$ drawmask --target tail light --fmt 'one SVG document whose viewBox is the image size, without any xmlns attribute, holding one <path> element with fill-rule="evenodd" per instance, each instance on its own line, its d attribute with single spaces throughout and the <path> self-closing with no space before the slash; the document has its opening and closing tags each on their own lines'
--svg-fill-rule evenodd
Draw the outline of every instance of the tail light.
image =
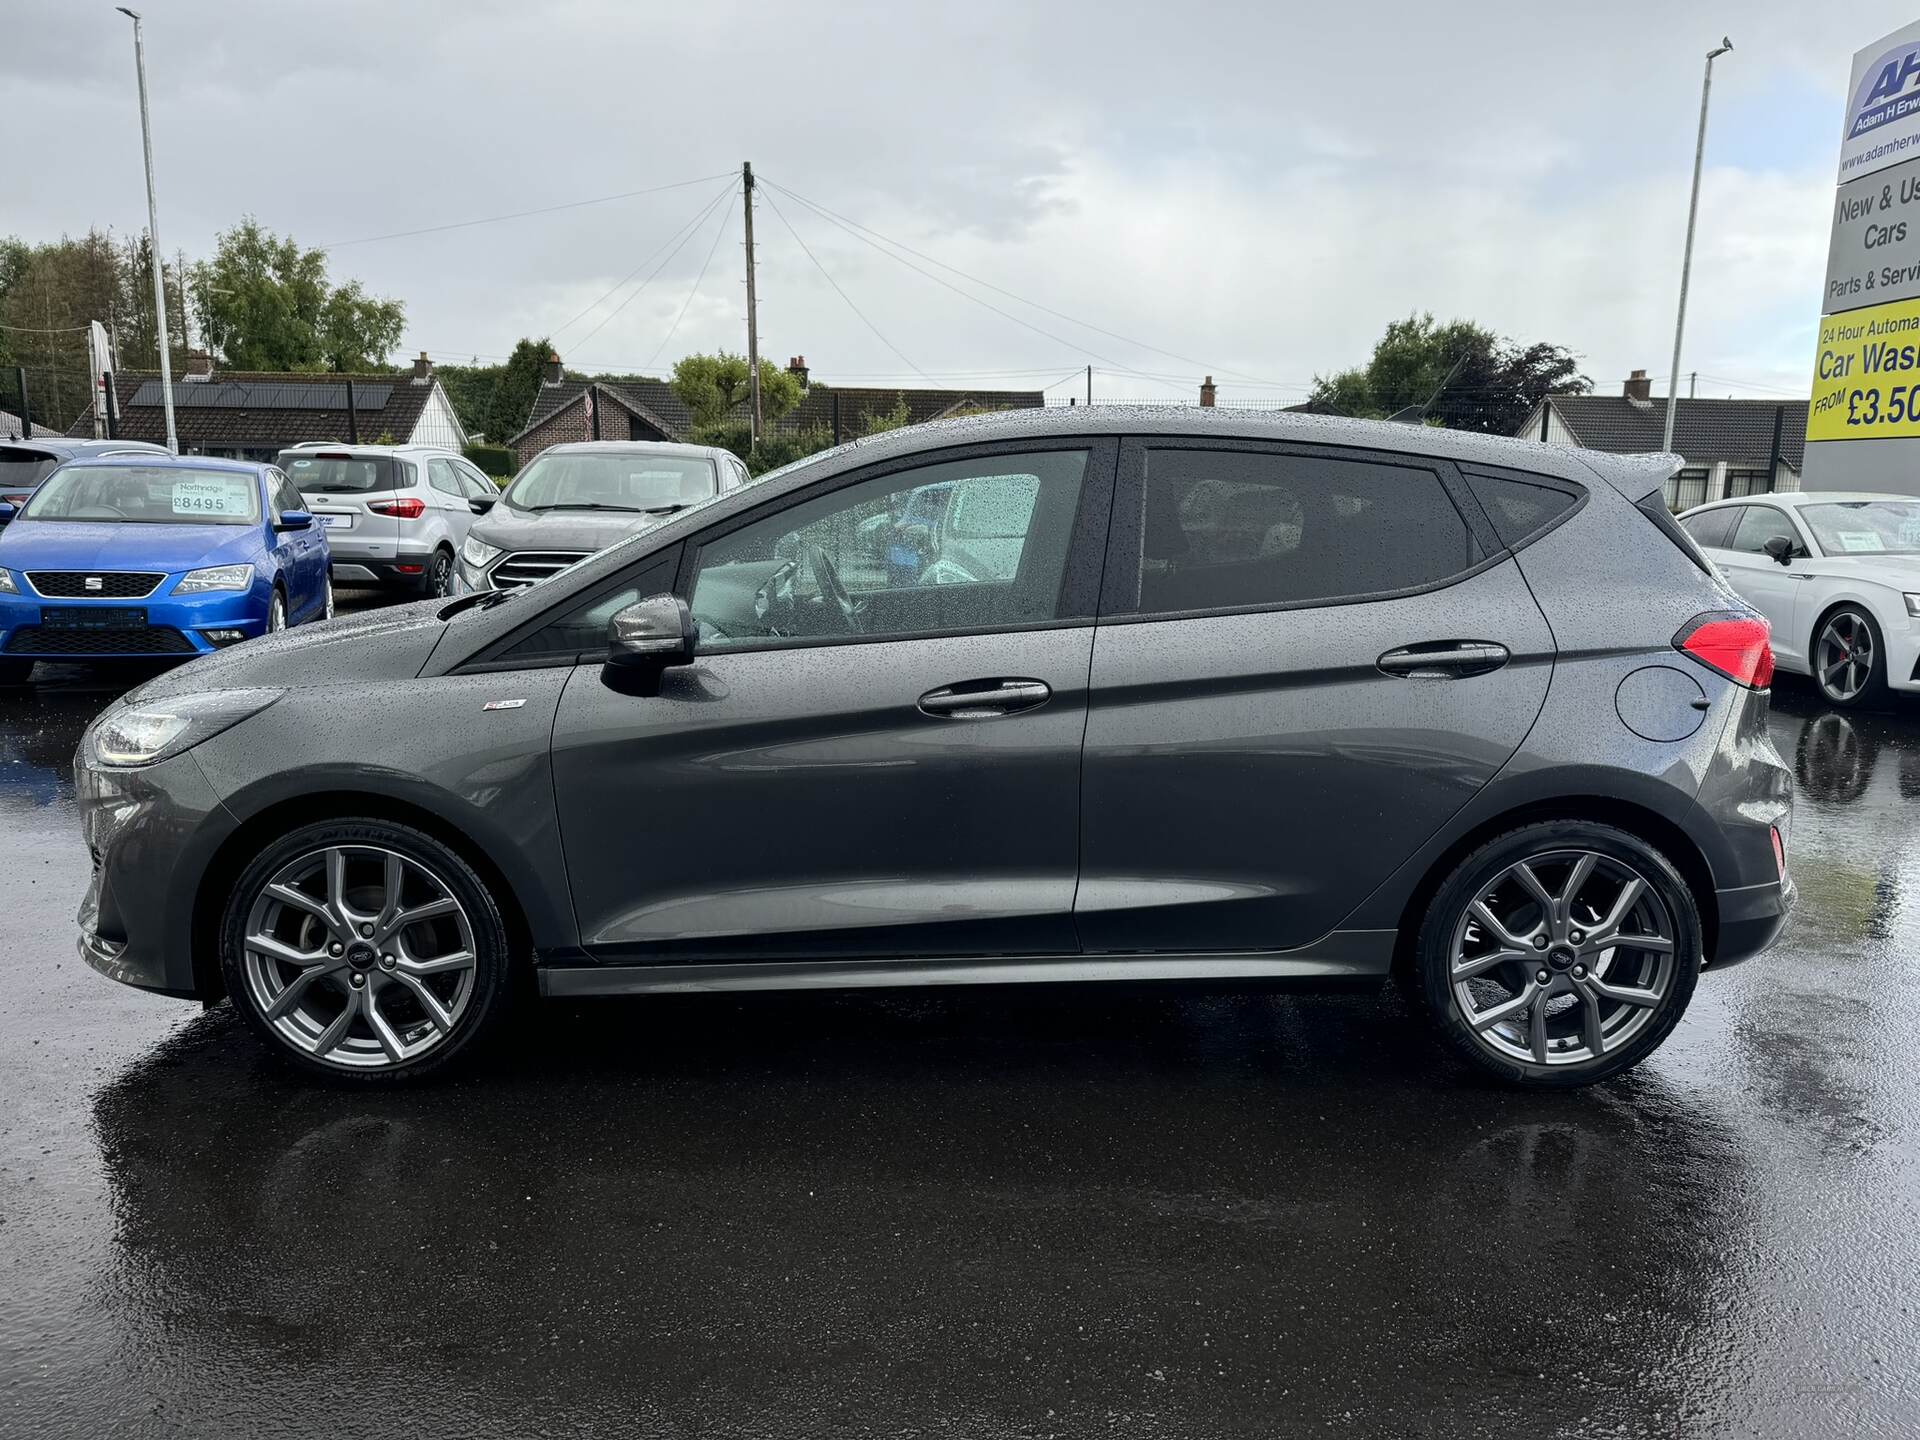
<svg viewBox="0 0 1920 1440">
<path fill-rule="evenodd" d="M 1673 638 L 1674 647 L 1718 673 L 1746 687 L 1759 690 L 1769 688 L 1775 667 L 1768 623 L 1758 615 L 1736 612 L 1709 612 L 1695 617 Z"/>
<path fill-rule="evenodd" d="M 1776 825 L 1769 828 L 1778 877 L 1784 880 L 1786 873 L 1786 864 L 1785 843 L 1780 827 Z"/>
<path fill-rule="evenodd" d="M 408 496 L 391 500 L 373 501 L 367 503 L 367 508 L 371 512 L 407 520 L 419 519 L 424 513 L 427 506 L 420 498 Z"/>
</svg>

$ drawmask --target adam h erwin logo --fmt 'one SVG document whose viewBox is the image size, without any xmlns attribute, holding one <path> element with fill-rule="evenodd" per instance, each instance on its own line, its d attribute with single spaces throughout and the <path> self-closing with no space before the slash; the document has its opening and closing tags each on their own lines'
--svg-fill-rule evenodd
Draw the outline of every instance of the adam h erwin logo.
<svg viewBox="0 0 1920 1440">
<path fill-rule="evenodd" d="M 1884 125 L 1920 112 L 1920 42 L 1889 50 L 1867 69 L 1860 91 L 1855 97 L 1848 132 L 1848 139 L 1857 139 Z"/>
</svg>

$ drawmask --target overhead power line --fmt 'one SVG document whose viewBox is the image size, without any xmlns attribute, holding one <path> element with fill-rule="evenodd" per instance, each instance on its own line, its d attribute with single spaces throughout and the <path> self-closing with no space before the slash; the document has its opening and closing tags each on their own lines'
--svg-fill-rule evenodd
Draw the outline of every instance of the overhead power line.
<svg viewBox="0 0 1920 1440">
<path fill-rule="evenodd" d="M 1105 328 L 1032 300 L 960 269 L 803 197 L 790 188 L 767 181 L 790 197 L 813 208 L 846 227 L 850 227 L 993 292 L 1036 310 L 1093 332 L 1206 371 L 1266 385 L 1279 384 L 1261 378 L 1195 359 Z"/>
<path fill-rule="evenodd" d="M 636 274 L 679 238 L 684 242 L 682 231 L 693 232 L 724 194 L 733 190 L 733 177 L 729 175 L 725 186 L 696 209 L 693 215 L 673 231 L 661 245 L 645 257 L 604 293 L 566 322 L 550 333 L 550 338 L 554 340 L 610 298 L 633 279 Z M 637 298 L 638 291 L 628 299 Z"/>
<path fill-rule="evenodd" d="M 690 225 L 683 227 L 683 233 L 670 251 L 640 285 L 606 315 L 575 344 L 583 347 L 609 323 L 627 308 L 677 256 L 681 250 L 716 209 L 734 192 L 730 187 L 714 197 Z"/>
<path fill-rule="evenodd" d="M 722 216 L 721 223 L 716 227 L 713 240 L 683 304 L 672 325 L 657 347 L 644 368 L 650 370 L 678 330 L 706 274 L 735 207 L 728 203 Z"/>
<path fill-rule="evenodd" d="M 877 338 L 917 376 L 933 387 L 934 381 L 880 331 L 871 319 L 860 309 L 813 252 L 774 200 L 773 194 L 767 193 L 767 202 L 806 256 L 847 306 Z"/>
<path fill-rule="evenodd" d="M 316 247 L 324 252 L 355 245 L 455 230 L 577 209 L 708 183 L 724 177 L 721 173 L 668 184 L 531 209 L 334 242 Z"/>
</svg>

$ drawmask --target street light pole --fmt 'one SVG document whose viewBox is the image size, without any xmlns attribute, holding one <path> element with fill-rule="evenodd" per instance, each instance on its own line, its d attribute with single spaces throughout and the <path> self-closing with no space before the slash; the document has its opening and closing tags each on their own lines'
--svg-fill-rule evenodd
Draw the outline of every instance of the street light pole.
<svg viewBox="0 0 1920 1440">
<path fill-rule="evenodd" d="M 174 455 L 179 453 L 171 383 L 170 344 L 167 322 L 161 251 L 157 228 L 157 207 L 145 69 L 141 15 L 126 7 L 119 5 L 118 10 L 133 21 L 149 219 L 150 256 L 156 316 L 156 329 L 167 447 Z"/>
<path fill-rule="evenodd" d="M 1668 379 L 1668 399 L 1664 425 L 1663 450 L 1672 451 L 1686 306 L 1700 189 L 1713 63 L 1715 59 L 1733 49 L 1730 38 L 1723 37 L 1722 44 L 1706 54 L 1703 86 L 1676 322 L 1673 356 Z"/>
</svg>

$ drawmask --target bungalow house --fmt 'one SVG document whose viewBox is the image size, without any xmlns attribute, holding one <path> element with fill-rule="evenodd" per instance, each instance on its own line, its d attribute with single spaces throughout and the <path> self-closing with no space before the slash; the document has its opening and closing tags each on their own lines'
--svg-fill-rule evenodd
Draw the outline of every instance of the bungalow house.
<svg viewBox="0 0 1920 1440">
<path fill-rule="evenodd" d="M 55 436 L 58 432 L 37 422 L 27 422 L 8 410 L 0 409 L 0 441 Z"/>
<path fill-rule="evenodd" d="M 468 439 L 424 351 L 409 371 L 357 374 L 269 372 L 215 372 L 204 355 L 190 356 L 188 372 L 172 386 L 176 429 L 181 453 L 269 461 L 290 444 L 309 441 L 443 445 L 458 450 Z M 156 373 L 128 372 L 114 375 L 116 412 L 110 419 L 115 437 L 166 443 L 166 430 L 161 381 Z M 69 429 L 69 435 L 93 436 L 91 408 Z"/>
<path fill-rule="evenodd" d="M 1804 456 L 1808 402 L 1743 399 L 1683 398 L 1677 404 L 1672 449 L 1683 457 L 1683 467 L 1667 483 L 1666 504 L 1676 513 L 1709 500 L 1799 489 Z M 1618 396 L 1550 395 L 1537 405 L 1515 434 L 1547 443 L 1619 453 L 1650 453 L 1662 451 L 1666 410 L 1665 397 L 1653 397 L 1645 370 L 1634 370 Z"/>
<path fill-rule="evenodd" d="M 521 466 L 549 445 L 593 439 L 689 441 L 694 419 L 667 381 L 643 378 L 625 381 L 587 381 L 565 378 L 558 357 L 551 357 L 525 427 L 507 441 Z M 904 399 L 910 424 L 933 420 L 975 407 L 988 409 L 1035 408 L 1045 405 L 1040 391 L 965 391 L 932 389 L 849 388 L 812 383 L 797 408 L 768 425 L 771 433 L 788 434 L 816 428 L 842 440 L 862 434 L 867 416 L 891 414 Z M 805 383 L 809 375 L 804 357 L 794 357 L 787 368 Z M 744 402 L 735 408 L 744 419 Z"/>
</svg>

